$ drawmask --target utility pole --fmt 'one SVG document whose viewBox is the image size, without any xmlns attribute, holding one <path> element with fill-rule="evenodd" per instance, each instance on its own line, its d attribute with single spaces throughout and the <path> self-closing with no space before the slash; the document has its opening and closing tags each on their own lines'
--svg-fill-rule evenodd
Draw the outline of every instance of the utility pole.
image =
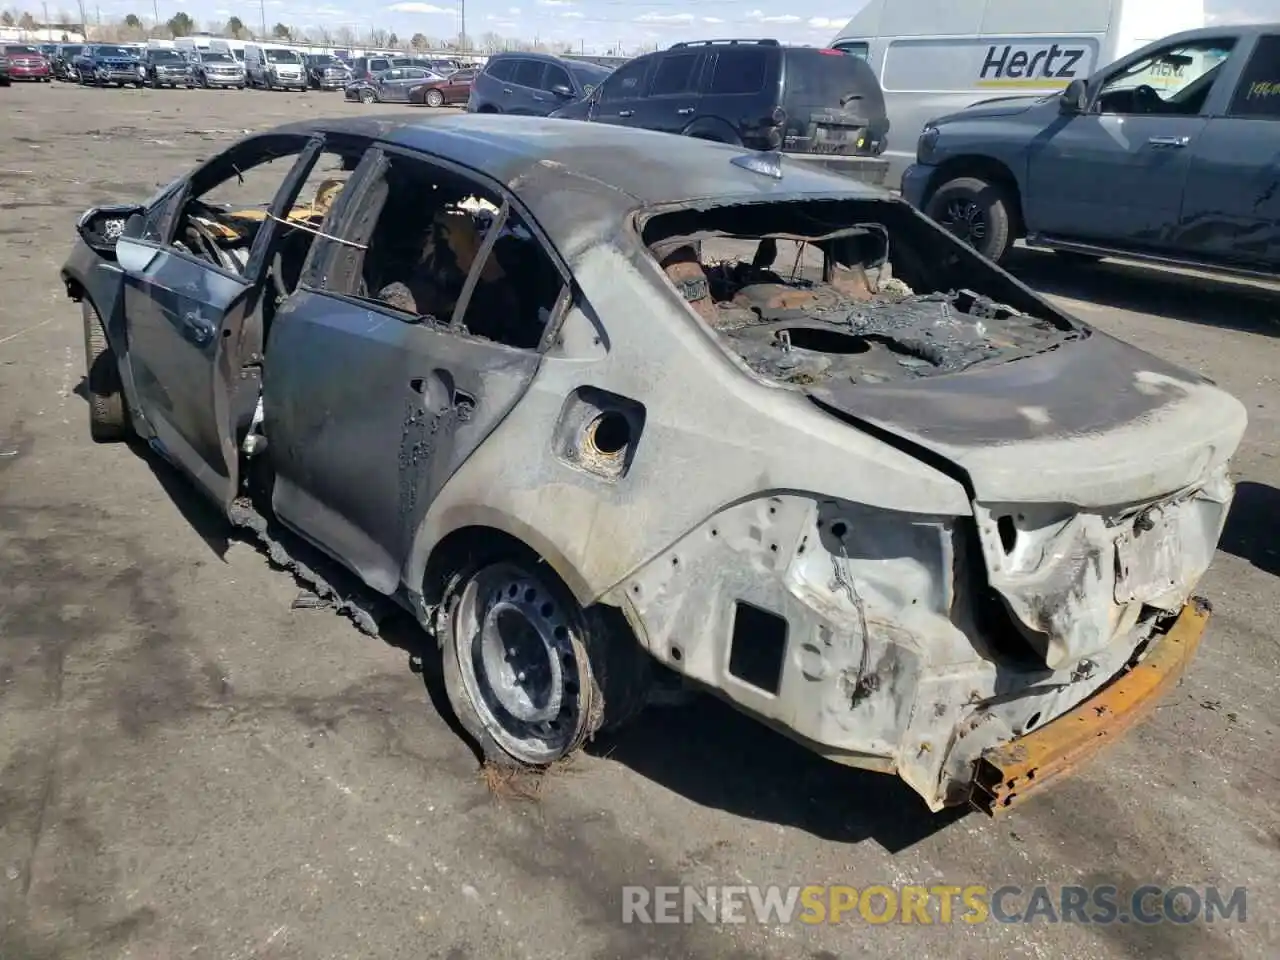
<svg viewBox="0 0 1280 960">
<path fill-rule="evenodd" d="M 158 0 L 153 0 L 153 13 L 155 22 L 155 26 L 157 29 L 160 25 L 158 10 Z"/>
<path fill-rule="evenodd" d="M 265 11 L 265 0 L 260 0 L 261 35 L 262 39 L 266 39 L 267 34 L 266 30 Z"/>
<path fill-rule="evenodd" d="M 41 26 L 47 29 L 49 23 L 47 6 L 47 2 L 42 2 L 43 16 L 43 21 Z"/>
<path fill-rule="evenodd" d="M 467 36 L 466 29 L 466 0 L 459 0 L 460 6 L 460 24 L 461 30 L 459 38 L 459 48 L 465 52 L 467 44 L 466 40 Z"/>
</svg>

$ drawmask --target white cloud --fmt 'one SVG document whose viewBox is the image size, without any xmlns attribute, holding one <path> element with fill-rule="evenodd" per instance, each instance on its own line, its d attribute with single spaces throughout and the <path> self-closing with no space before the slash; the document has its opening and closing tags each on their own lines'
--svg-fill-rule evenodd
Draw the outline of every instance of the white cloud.
<svg viewBox="0 0 1280 960">
<path fill-rule="evenodd" d="M 394 12 L 403 13 L 426 14 L 443 14 L 456 15 L 457 11 L 422 2 L 400 2 L 390 5 L 387 9 Z"/>
<path fill-rule="evenodd" d="M 708 24 L 721 24 L 725 22 L 722 18 L 714 17 L 703 17 L 701 22 Z"/>
<path fill-rule="evenodd" d="M 668 14 L 650 13 L 645 13 L 635 19 L 639 22 L 654 23 L 687 23 L 691 22 L 695 19 L 694 15 L 687 13 Z"/>
<path fill-rule="evenodd" d="M 572 0 L 537 0 L 537 4 L 541 6 L 552 7 L 566 7 L 574 5 Z"/>
<path fill-rule="evenodd" d="M 520 7 L 513 6 L 508 8 L 508 13 L 514 15 L 518 15 L 522 12 Z"/>
<path fill-rule="evenodd" d="M 558 15 L 562 18 L 578 19 L 584 17 L 583 13 L 576 11 L 567 11 Z"/>
<path fill-rule="evenodd" d="M 802 19 L 798 16 L 792 15 L 776 15 L 772 16 L 764 16 L 760 18 L 760 22 L 765 23 L 788 24 L 797 23 Z"/>
<path fill-rule="evenodd" d="M 811 17 L 808 22 L 808 26 L 819 29 L 834 29 L 842 27 L 848 22 L 847 20 L 824 17 Z"/>
</svg>

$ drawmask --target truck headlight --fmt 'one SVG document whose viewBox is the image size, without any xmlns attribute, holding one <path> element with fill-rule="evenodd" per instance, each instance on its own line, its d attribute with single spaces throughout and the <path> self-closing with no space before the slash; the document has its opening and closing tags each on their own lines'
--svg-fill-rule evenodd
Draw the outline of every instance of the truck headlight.
<svg viewBox="0 0 1280 960">
<path fill-rule="evenodd" d="M 932 162 L 937 141 L 940 135 L 940 131 L 938 127 L 932 124 L 926 124 L 921 133 L 917 145 L 917 162 L 924 164 Z"/>
</svg>

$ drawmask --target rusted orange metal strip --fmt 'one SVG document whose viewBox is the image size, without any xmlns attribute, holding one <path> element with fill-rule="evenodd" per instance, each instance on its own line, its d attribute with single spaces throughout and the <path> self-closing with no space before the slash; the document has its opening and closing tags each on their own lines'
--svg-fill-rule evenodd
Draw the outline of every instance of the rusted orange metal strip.
<svg viewBox="0 0 1280 960">
<path fill-rule="evenodd" d="M 1003 745 L 986 750 L 978 762 L 971 799 L 972 805 L 992 815 L 1006 811 L 1043 789 L 1050 782 L 1069 773 L 1138 723 L 1181 677 L 1199 645 L 1212 610 L 1207 601 L 1194 597 L 1182 610 L 1168 632 L 1154 641 L 1143 660 L 1073 709 L 1035 731 Z"/>
</svg>

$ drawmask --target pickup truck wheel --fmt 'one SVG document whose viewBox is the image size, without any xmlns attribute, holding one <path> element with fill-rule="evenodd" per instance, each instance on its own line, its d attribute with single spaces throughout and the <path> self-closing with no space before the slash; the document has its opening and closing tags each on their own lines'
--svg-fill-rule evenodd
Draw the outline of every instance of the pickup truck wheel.
<svg viewBox="0 0 1280 960">
<path fill-rule="evenodd" d="M 927 204 L 926 213 L 937 222 L 990 260 L 998 262 L 1005 254 L 1012 242 L 1010 203 L 1003 186 L 973 177 L 960 177 L 945 183 L 936 190 Z"/>
<path fill-rule="evenodd" d="M 452 578 L 443 599 L 444 618 L 440 632 L 446 693 L 462 727 L 477 742 L 487 761 L 498 765 L 541 767 L 571 755 L 604 726 L 614 727 L 639 711 L 647 700 L 649 658 L 629 634 L 615 631 L 599 609 L 584 611 L 559 581 L 531 562 L 504 560 L 474 567 Z"/>
<path fill-rule="evenodd" d="M 86 356 L 86 389 L 90 415 L 90 435 L 93 440 L 100 443 L 117 442 L 126 438 L 129 432 L 128 415 L 116 356 L 106 337 L 98 312 L 86 298 L 81 304 Z"/>
</svg>

